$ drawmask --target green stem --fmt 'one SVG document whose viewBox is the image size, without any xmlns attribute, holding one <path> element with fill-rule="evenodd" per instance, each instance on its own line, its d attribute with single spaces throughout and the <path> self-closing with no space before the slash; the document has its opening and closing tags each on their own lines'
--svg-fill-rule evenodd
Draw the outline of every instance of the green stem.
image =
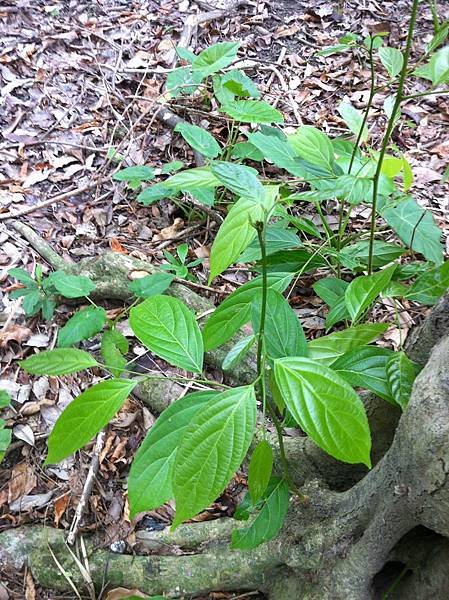
<svg viewBox="0 0 449 600">
<path fill-rule="evenodd" d="M 259 381 L 260 397 L 265 414 L 266 402 L 265 360 L 264 344 L 265 326 L 268 288 L 267 271 L 267 262 L 265 236 L 265 223 L 258 222 L 255 225 L 261 252 L 262 284 L 262 288 L 261 309 L 258 335 L 257 358 L 257 376 Z"/>
<path fill-rule="evenodd" d="M 405 50 L 403 66 L 400 74 L 395 101 L 382 144 L 375 174 L 373 180 L 373 193 L 369 249 L 368 270 L 368 274 L 372 273 L 373 256 L 376 227 L 376 214 L 379 184 L 384 158 L 389 144 L 390 138 L 396 123 L 396 117 L 403 99 L 403 93 L 411 51 L 413 39 L 413 35 L 416 22 L 419 0 L 413 0 Z"/>
<path fill-rule="evenodd" d="M 414 94 L 410 95 L 403 96 L 403 100 L 406 101 L 413 99 L 414 99 L 431 95 L 447 94 L 449 93 L 449 89 L 444 89 L 442 90 L 432 90 Z"/>
<path fill-rule="evenodd" d="M 367 122 L 369 116 L 369 112 L 371 108 L 376 91 L 376 85 L 375 69 L 373 52 L 374 40 L 376 38 L 371 38 L 370 43 L 369 53 L 370 71 L 371 75 L 370 92 L 367 104 L 360 129 L 358 133 L 354 148 L 352 153 L 348 171 L 348 175 L 351 173 L 357 151 L 360 145 L 363 132 Z"/>
</svg>

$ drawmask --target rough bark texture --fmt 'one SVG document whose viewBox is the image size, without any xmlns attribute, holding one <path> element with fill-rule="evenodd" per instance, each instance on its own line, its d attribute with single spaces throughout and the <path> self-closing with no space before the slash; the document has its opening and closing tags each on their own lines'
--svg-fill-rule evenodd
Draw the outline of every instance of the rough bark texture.
<svg viewBox="0 0 449 600">
<path fill-rule="evenodd" d="M 360 469 L 340 464 L 326 456 L 306 438 L 288 440 L 287 451 L 295 479 L 310 500 L 305 504 L 292 497 L 288 518 L 281 535 L 270 543 L 248 552 L 231 551 L 225 541 L 230 535 L 230 521 L 184 526 L 173 534 L 166 532 L 139 534 L 139 548 L 158 552 L 162 546 L 169 556 L 135 556 L 112 555 L 107 551 L 90 547 L 89 565 L 93 581 L 99 589 L 105 578 L 110 584 L 140 589 L 149 594 L 163 593 L 169 597 L 191 596 L 209 590 L 260 589 L 272 600 L 375 600 L 385 589 L 380 573 L 386 564 L 396 565 L 401 575 L 391 599 L 447 598 L 449 555 L 449 388 L 449 298 L 444 298 L 411 337 L 407 348 L 410 356 L 425 366 L 415 383 L 411 400 L 402 416 L 370 396 L 365 398 L 375 443 L 374 468 L 368 473 Z M 78 567 L 64 544 L 62 531 L 34 526 L 0 533 L 0 570 L 16 570 L 28 562 L 36 580 L 41 584 L 64 589 L 68 583 L 55 566 L 50 549 L 78 587 L 84 585 Z M 74 272 L 88 274 L 96 280 L 103 295 L 110 293 L 122 300 L 127 299 L 127 280 L 131 269 L 143 270 L 142 264 L 126 257 L 106 256 L 99 259 L 86 260 L 74 267 Z M 187 294 L 183 299 L 196 311 L 206 310 L 205 300 L 180 285 L 172 293 Z M 175 385 L 161 394 L 159 381 L 156 385 L 139 391 L 151 403 L 178 391 Z M 207 357 L 211 364 L 220 365 L 220 353 Z M 248 365 L 245 373 L 232 373 L 237 379 L 248 377 Z M 115 277 L 112 287 L 104 273 Z"/>
</svg>

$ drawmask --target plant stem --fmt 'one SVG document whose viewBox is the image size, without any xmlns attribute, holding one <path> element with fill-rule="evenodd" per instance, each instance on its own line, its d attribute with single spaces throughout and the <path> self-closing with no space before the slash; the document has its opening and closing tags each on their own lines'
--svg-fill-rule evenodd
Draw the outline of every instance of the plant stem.
<svg viewBox="0 0 449 600">
<path fill-rule="evenodd" d="M 265 236 L 265 223 L 258 222 L 255 225 L 261 252 L 262 284 L 262 288 L 261 309 L 258 335 L 257 358 L 257 376 L 259 381 L 260 397 L 262 403 L 264 415 L 266 408 L 266 392 L 265 369 L 265 346 L 264 341 L 266 313 L 268 288 L 267 273 L 267 264 Z"/>
<path fill-rule="evenodd" d="M 403 100 L 409 100 L 427 96 L 432 95 L 447 94 L 449 93 L 449 89 L 445 89 L 441 90 L 432 90 L 414 94 L 410 95 L 403 96 Z"/>
<path fill-rule="evenodd" d="M 403 98 L 403 94 L 413 40 L 413 35 L 416 22 L 419 0 L 413 0 L 404 56 L 403 66 L 400 74 L 396 96 L 391 115 L 388 122 L 387 129 L 382 144 L 375 174 L 373 178 L 373 193 L 369 249 L 368 270 L 368 274 L 372 273 L 373 256 L 376 227 L 376 214 L 379 184 L 380 176 L 382 171 L 383 161 L 389 144 L 390 138 L 396 124 L 396 118 Z"/>
<path fill-rule="evenodd" d="M 371 38 L 370 43 L 369 53 L 370 71 L 371 75 L 370 92 L 366 108 L 364 114 L 361 126 L 357 136 L 354 148 L 352 153 L 350 162 L 348 170 L 348 174 L 351 173 L 357 151 L 360 145 L 361 140 L 363 133 L 365 127 L 369 116 L 369 112 L 371 108 L 376 91 L 376 85 L 375 69 L 373 51 L 374 39 L 376 38 Z"/>
</svg>

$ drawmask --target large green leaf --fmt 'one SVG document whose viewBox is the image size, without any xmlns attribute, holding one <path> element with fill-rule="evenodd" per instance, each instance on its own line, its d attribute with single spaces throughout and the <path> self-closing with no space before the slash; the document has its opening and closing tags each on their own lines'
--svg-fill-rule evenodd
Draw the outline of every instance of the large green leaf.
<svg viewBox="0 0 449 600">
<path fill-rule="evenodd" d="M 335 458 L 350 463 L 362 463 L 370 467 L 370 455 L 371 441 L 369 427 L 363 404 L 356 393 L 349 384 L 330 368 L 311 359 L 294 357 L 274 360 L 275 379 L 287 407 L 300 426 L 313 440 L 321 448 Z"/>
<path fill-rule="evenodd" d="M 289 503 L 289 487 L 286 481 L 282 479 L 273 478 L 267 491 L 267 496 L 266 501 L 254 520 L 248 528 L 233 530 L 231 538 L 231 547 L 235 549 L 251 549 L 275 537 L 281 529 L 287 515 Z"/>
<path fill-rule="evenodd" d="M 107 319 L 105 308 L 90 306 L 80 310 L 74 314 L 60 330 L 58 336 L 58 347 L 68 347 L 91 337 L 101 331 Z"/>
<path fill-rule="evenodd" d="M 208 167 L 197 167 L 176 173 L 164 181 L 164 186 L 173 190 L 182 191 L 180 190 L 201 189 L 205 188 L 208 189 L 212 189 L 220 185 L 220 181 L 216 178 Z"/>
<path fill-rule="evenodd" d="M 448 81 L 449 79 L 449 46 L 445 46 L 432 55 L 428 64 L 422 66 L 415 70 L 414 73 L 423 78 L 431 80 L 433 86 L 437 86 Z"/>
<path fill-rule="evenodd" d="M 419 365 L 410 360 L 404 352 L 394 352 L 386 366 L 387 385 L 395 402 L 396 402 L 404 411 L 410 398 L 414 381 L 420 370 Z"/>
<path fill-rule="evenodd" d="M 256 419 L 256 400 L 253 385 L 228 390 L 216 396 L 205 404 L 193 417 L 181 440 L 176 454 L 173 479 L 173 489 L 176 502 L 176 514 L 173 527 L 194 516 L 213 502 L 222 492 L 244 459 L 254 434 Z"/>
<path fill-rule="evenodd" d="M 255 83 L 243 72 L 237 69 L 233 69 L 221 76 L 221 82 L 224 87 L 231 91 L 233 95 L 246 98 L 247 97 L 258 98 L 260 97 L 260 93 Z"/>
<path fill-rule="evenodd" d="M 350 104 L 343 101 L 338 107 L 338 111 L 342 118 L 346 123 L 349 129 L 357 136 L 362 128 L 363 122 L 363 117 L 362 113 L 355 108 Z M 365 123 L 361 137 L 361 142 L 366 142 L 368 138 L 368 129 Z"/>
<path fill-rule="evenodd" d="M 308 354 L 310 358 L 318 362 L 321 362 L 329 366 L 333 364 L 337 358 L 349 352 L 355 348 L 369 344 L 373 341 L 387 329 L 389 325 L 384 323 L 375 323 L 371 324 L 363 324 L 348 328 L 342 331 L 335 332 L 328 335 L 317 338 L 308 343 Z"/>
<path fill-rule="evenodd" d="M 153 179 L 155 176 L 155 172 L 154 168 L 147 166 L 133 166 L 122 169 L 113 175 L 112 179 L 117 181 L 134 182 L 148 181 Z"/>
<path fill-rule="evenodd" d="M 434 305 L 446 291 L 449 286 L 449 261 L 447 261 L 440 266 L 435 267 L 420 275 L 418 277 L 413 285 L 406 295 L 407 298 L 423 304 Z"/>
<path fill-rule="evenodd" d="M 345 299 L 348 310 L 353 322 L 357 321 L 375 300 L 383 290 L 387 287 L 396 268 L 396 264 L 384 270 L 378 272 L 372 275 L 360 276 L 351 281 L 345 292 Z"/>
<path fill-rule="evenodd" d="M 362 267 L 368 266 L 369 250 L 369 241 L 361 241 L 344 247 L 340 253 L 340 258 L 343 265 L 352 270 Z M 405 248 L 398 245 L 384 242 L 376 239 L 374 243 L 373 262 L 373 268 L 379 268 L 388 264 L 394 261 L 401 256 L 405 252 Z"/>
<path fill-rule="evenodd" d="M 206 322 L 203 331 L 203 335 L 205 350 L 211 350 L 225 343 L 244 325 L 250 321 L 251 302 L 256 294 L 262 290 L 262 277 L 257 277 L 240 287 L 223 301 L 216 309 Z M 268 275 L 268 287 L 281 292 L 285 290 L 293 277 L 293 273 L 277 273 Z"/>
<path fill-rule="evenodd" d="M 258 222 L 263 222 L 269 215 L 274 206 L 278 191 L 278 186 L 268 186 L 262 189 L 263 196 L 258 200 L 251 198 L 242 197 L 233 205 L 219 229 L 211 249 L 209 282 L 221 273 L 231 264 L 236 262 L 242 252 L 257 235 L 256 229 L 253 225 Z"/>
<path fill-rule="evenodd" d="M 136 296 L 146 298 L 152 296 L 161 294 L 169 288 L 174 279 L 174 275 L 168 273 L 164 273 L 155 273 L 129 282 L 128 287 Z"/>
<path fill-rule="evenodd" d="M 250 336 L 244 337 L 235 344 L 229 351 L 223 360 L 222 365 L 222 369 L 226 371 L 232 369 L 232 367 L 239 363 L 247 354 L 255 342 L 257 338 L 254 334 Z"/>
<path fill-rule="evenodd" d="M 346 289 L 349 284 L 344 280 L 334 277 L 326 277 L 315 282 L 312 287 L 318 296 L 331 307 L 335 305 L 338 300 L 344 295 Z"/>
<path fill-rule="evenodd" d="M 214 73 L 226 67 L 231 64 L 236 56 L 240 43 L 238 42 L 219 42 L 203 50 L 192 62 L 192 68 L 201 72 L 204 77 Z"/>
<path fill-rule="evenodd" d="M 177 448 L 186 429 L 193 417 L 206 402 L 218 396 L 218 392 L 212 391 L 191 393 L 178 400 L 165 409 L 147 434 L 145 439 L 135 455 L 130 471 L 128 481 L 128 496 L 130 501 L 131 517 L 142 511 L 148 511 L 156 508 L 173 498 L 172 479 L 174 462 Z"/>
<path fill-rule="evenodd" d="M 193 70 L 189 67 L 181 67 L 176 69 L 175 69 L 168 74 L 166 84 L 166 90 L 172 98 L 175 98 L 181 94 L 188 95 L 193 94 L 198 89 L 198 85 L 202 82 L 204 76 L 202 72 Z"/>
<path fill-rule="evenodd" d="M 326 317 L 325 325 L 327 331 L 335 325 L 335 324 L 344 320 L 349 320 L 350 316 L 346 305 L 345 296 L 343 295 L 333 304 L 328 313 Z"/>
<path fill-rule="evenodd" d="M 312 126 L 305 125 L 298 128 L 295 134 L 288 136 L 288 142 L 298 156 L 311 163 L 325 168 L 328 172 L 333 173 L 334 159 L 334 150 L 331 141 L 325 133 Z"/>
<path fill-rule="evenodd" d="M 68 274 L 63 271 L 56 271 L 49 276 L 46 281 L 46 285 L 50 284 L 55 288 L 58 293 L 67 298 L 78 298 L 89 295 L 96 287 L 95 283 L 90 278 L 83 276 L 77 276 Z"/>
<path fill-rule="evenodd" d="M 398 206 L 392 206 L 386 205 L 381 211 L 381 215 L 404 243 L 415 251 L 421 253 L 426 259 L 440 265 L 443 261 L 443 248 L 441 242 L 441 231 L 436 224 L 431 212 L 424 209 L 412 198 L 408 198 L 399 202 Z"/>
<path fill-rule="evenodd" d="M 262 440 L 256 446 L 251 456 L 248 469 L 248 488 L 251 499 L 254 505 L 261 499 L 268 485 L 271 475 L 273 463 L 273 452 L 271 446 L 266 440 Z"/>
<path fill-rule="evenodd" d="M 295 154 L 292 147 L 288 144 L 286 140 L 280 139 L 271 135 L 266 135 L 261 132 L 247 133 L 248 141 L 261 152 L 266 160 L 272 162 L 279 167 L 298 177 L 306 177 L 306 172 L 297 156 Z"/>
<path fill-rule="evenodd" d="M 302 247 L 302 243 L 295 231 L 289 228 L 289 229 L 274 224 L 272 225 L 268 225 L 265 229 L 265 245 L 266 254 L 270 255 L 281 250 Z M 261 259 L 261 250 L 258 240 L 253 240 L 241 255 L 237 261 L 241 263 L 257 261 Z"/>
<path fill-rule="evenodd" d="M 404 59 L 403 55 L 401 51 L 395 48 L 387 47 L 383 46 L 378 49 L 380 59 L 383 65 L 386 69 L 390 77 L 395 77 L 399 74 L 401 70 L 403 65 Z"/>
<path fill-rule="evenodd" d="M 242 100 L 230 102 L 219 109 L 230 116 L 235 120 L 247 123 L 265 123 L 269 124 L 274 123 L 280 123 L 284 121 L 282 114 L 265 101 L 257 100 Z"/>
<path fill-rule="evenodd" d="M 101 352 L 105 365 L 114 377 L 119 377 L 125 369 L 127 361 L 123 355 L 127 353 L 129 349 L 129 345 L 127 339 L 122 333 L 115 329 L 104 331 L 101 342 Z"/>
<path fill-rule="evenodd" d="M 133 389 L 137 385 L 137 381 L 122 379 L 114 379 L 99 383 L 89 388 L 68 405 L 57 420 L 49 438 L 48 444 L 49 450 L 45 464 L 57 463 L 85 445 L 109 422 L 122 406 Z"/>
<path fill-rule="evenodd" d="M 148 298 L 137 306 L 131 309 L 129 321 L 132 329 L 137 338 L 154 353 L 171 364 L 193 372 L 201 372 L 203 363 L 203 343 L 200 331 L 194 315 L 180 300 L 168 296 L 156 295 Z"/>
<path fill-rule="evenodd" d="M 175 131 L 180 133 L 187 143 L 195 150 L 196 150 L 206 157 L 212 159 L 220 155 L 221 149 L 218 143 L 210 133 L 204 129 L 195 125 L 190 124 L 183 122 L 185 123 L 178 123 L 175 128 Z"/>
<path fill-rule="evenodd" d="M 9 394 L 4 390 L 0 389 L 0 409 L 2 409 L 10 405 L 11 401 L 11 398 Z"/>
<path fill-rule="evenodd" d="M 363 388 L 371 391 L 382 399 L 392 402 L 391 394 L 386 381 L 386 366 L 393 352 L 389 349 L 372 346 L 366 346 L 364 347 L 356 348 L 345 354 L 336 360 L 332 365 L 332 369 L 336 371 L 340 376 L 353 386 Z"/>
<path fill-rule="evenodd" d="M 303 356 L 307 354 L 307 342 L 300 321 L 286 299 L 277 291 L 270 288 L 267 292 L 267 299 L 265 321 L 265 343 L 267 352 L 271 358 L 279 358 L 287 356 Z M 260 292 L 253 301 L 252 310 L 252 325 L 255 333 L 259 332 L 262 306 L 262 295 Z"/>
<path fill-rule="evenodd" d="M 97 361 L 88 353 L 82 350 L 65 348 L 56 349 L 40 352 L 20 362 L 21 367 L 28 373 L 36 375 L 46 375 L 51 376 L 71 374 L 75 372 L 93 367 L 98 365 Z"/>
<path fill-rule="evenodd" d="M 253 169 L 246 166 L 228 162 L 214 162 L 211 166 L 212 173 L 217 177 L 222 185 L 236 194 L 260 203 L 264 197 L 264 188 L 257 178 Z"/>
<path fill-rule="evenodd" d="M 148 187 L 141 191 L 136 198 L 136 200 L 145 206 L 148 206 L 162 199 L 167 198 L 175 197 L 179 192 L 175 191 L 169 187 L 165 186 L 163 182 L 161 182 Z"/>
</svg>

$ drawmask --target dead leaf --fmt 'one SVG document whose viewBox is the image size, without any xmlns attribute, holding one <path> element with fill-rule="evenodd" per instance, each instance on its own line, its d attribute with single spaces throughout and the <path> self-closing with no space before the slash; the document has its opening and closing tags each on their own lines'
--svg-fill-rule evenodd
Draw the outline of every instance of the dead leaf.
<svg viewBox="0 0 449 600">
<path fill-rule="evenodd" d="M 110 241 L 110 246 L 113 252 L 121 253 L 125 254 L 129 253 L 127 251 L 120 243 L 117 239 L 117 238 L 112 237 Z"/>
<path fill-rule="evenodd" d="M 179 217 L 174 220 L 174 223 L 170 226 L 162 229 L 158 235 L 154 236 L 154 240 L 167 240 L 175 238 L 182 229 L 184 225 L 184 221 Z"/>
<path fill-rule="evenodd" d="M 42 494 L 30 495 L 24 496 L 16 500 L 9 505 L 9 510 L 12 512 L 26 512 L 44 507 L 50 500 L 53 495 L 54 491 L 50 491 Z"/>
<path fill-rule="evenodd" d="M 32 446 L 34 446 L 35 441 L 33 432 L 30 426 L 26 424 L 19 424 L 13 428 L 13 433 L 16 438 L 21 440 Z"/>
<path fill-rule="evenodd" d="M 37 485 L 37 479 L 35 474 L 31 467 L 25 462 L 23 462 L 18 464 L 13 468 L 8 488 L 8 503 L 12 502 L 18 498 L 27 494 Z"/>
<path fill-rule="evenodd" d="M 0 347 L 5 347 L 10 341 L 14 341 L 20 344 L 24 342 L 29 339 L 32 333 L 31 329 L 17 325 L 11 325 L 5 330 L 0 330 Z"/>
<path fill-rule="evenodd" d="M 54 519 L 54 523 L 56 527 L 58 527 L 60 520 L 68 506 L 70 497 L 70 493 L 68 492 L 55 500 L 54 505 L 54 512 L 55 510 Z"/>
<path fill-rule="evenodd" d="M 34 582 L 31 571 L 27 570 L 25 582 L 25 596 L 26 600 L 36 600 L 36 590 Z"/>
</svg>

